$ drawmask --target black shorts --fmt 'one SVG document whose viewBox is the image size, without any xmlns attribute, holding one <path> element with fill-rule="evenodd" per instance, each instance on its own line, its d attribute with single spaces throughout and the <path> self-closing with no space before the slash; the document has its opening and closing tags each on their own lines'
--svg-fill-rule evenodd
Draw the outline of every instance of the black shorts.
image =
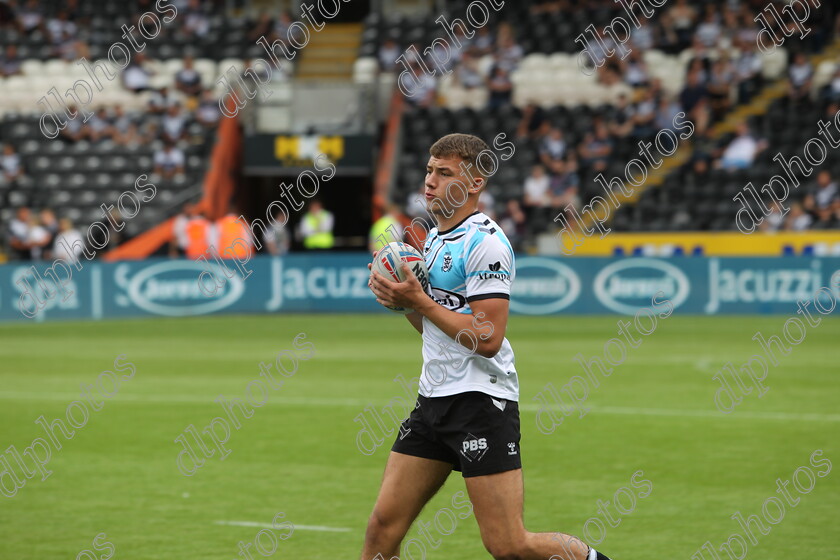
<svg viewBox="0 0 840 560">
<path fill-rule="evenodd" d="M 451 463 L 454 470 L 462 472 L 463 477 L 487 475 L 521 468 L 520 444 L 520 424 L 518 402 L 495 398 L 481 392 L 469 392 L 450 396 L 430 398 L 418 395 L 417 406 L 402 424 L 392 450 L 399 453 Z"/>
</svg>

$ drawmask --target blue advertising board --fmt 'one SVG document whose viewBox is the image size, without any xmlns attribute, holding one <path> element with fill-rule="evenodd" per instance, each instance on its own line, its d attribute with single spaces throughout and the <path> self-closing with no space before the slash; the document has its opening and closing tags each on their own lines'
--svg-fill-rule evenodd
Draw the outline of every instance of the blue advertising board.
<svg viewBox="0 0 840 560">
<path fill-rule="evenodd" d="M 369 254 L 363 253 L 315 253 L 254 257 L 242 272 L 232 265 L 225 271 L 215 261 L 202 262 L 174 259 L 153 259 L 112 263 L 83 261 L 81 270 L 73 269 L 69 280 L 66 267 L 57 266 L 50 272 L 51 263 L 16 263 L 0 266 L 0 320 L 11 321 L 159 316 L 174 317 L 226 313 L 339 312 L 389 312 L 378 305 L 367 286 Z M 651 307 L 653 295 L 669 300 L 677 312 L 684 314 L 796 314 L 798 302 L 816 299 L 823 309 L 834 308 L 840 293 L 840 258 L 781 257 L 777 258 L 628 257 L 624 258 L 536 257 L 517 255 L 510 309 L 513 314 L 633 314 L 642 307 Z"/>
</svg>

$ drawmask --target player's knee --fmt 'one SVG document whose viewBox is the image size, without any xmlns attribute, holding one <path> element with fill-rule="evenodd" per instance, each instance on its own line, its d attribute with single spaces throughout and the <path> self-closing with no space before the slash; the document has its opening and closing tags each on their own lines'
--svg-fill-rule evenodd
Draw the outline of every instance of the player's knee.
<svg viewBox="0 0 840 560">
<path fill-rule="evenodd" d="M 397 542 L 401 541 L 406 531 L 398 521 L 383 514 L 377 510 L 375 508 L 368 521 L 366 532 L 366 540 L 370 543 Z"/>
</svg>

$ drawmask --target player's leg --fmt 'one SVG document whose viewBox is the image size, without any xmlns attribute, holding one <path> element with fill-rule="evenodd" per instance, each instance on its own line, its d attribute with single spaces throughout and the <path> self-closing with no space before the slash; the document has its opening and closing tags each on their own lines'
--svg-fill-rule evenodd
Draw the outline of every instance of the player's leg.
<svg viewBox="0 0 840 560">
<path fill-rule="evenodd" d="M 590 547 L 576 537 L 561 533 L 533 533 L 526 530 L 523 521 L 523 481 L 521 468 L 493 474 L 464 478 L 484 545 L 493 557 L 498 560 L 596 560 L 609 560 L 604 555 L 593 551 L 590 553 Z"/>
<path fill-rule="evenodd" d="M 361 560 L 389 560 L 399 554 L 399 546 L 410 527 L 425 505 L 441 487 L 453 468 L 452 463 L 408 455 L 392 451 L 387 462 L 378 498 L 368 522 Z"/>
</svg>

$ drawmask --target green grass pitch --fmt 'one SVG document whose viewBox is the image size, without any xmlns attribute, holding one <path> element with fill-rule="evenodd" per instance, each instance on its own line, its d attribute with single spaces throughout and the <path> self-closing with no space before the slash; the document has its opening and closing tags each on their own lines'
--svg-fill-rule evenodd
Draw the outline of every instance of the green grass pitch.
<svg viewBox="0 0 840 560">
<path fill-rule="evenodd" d="M 80 398 L 80 384 L 90 384 L 122 354 L 137 370 L 59 451 L 53 449 L 48 480 L 29 479 L 13 498 L 0 496 L 0 559 L 75 559 L 102 532 L 115 548 L 114 558 L 200 560 L 238 558 L 238 541 L 250 542 L 280 512 L 299 529 L 279 544 L 273 558 L 357 559 L 393 435 L 370 457 L 356 448 L 357 417 L 369 403 L 379 408 L 402 392 L 394 376 L 415 377 L 420 365 L 419 337 L 402 317 L 387 315 L 277 315 L 0 325 L 0 452 L 13 445 L 20 451 L 45 432 L 34 423 L 38 417 L 63 418 L 68 404 Z M 549 436 L 536 429 L 534 396 L 550 381 L 558 388 L 582 370 L 572 357 L 602 355 L 604 343 L 616 334 L 617 317 L 511 317 L 507 333 L 514 349 L 521 382 L 522 447 L 526 492 L 525 521 L 532 531 L 560 530 L 580 535 L 587 519 L 599 516 L 597 500 L 611 501 L 622 486 L 631 488 L 632 473 L 641 470 L 654 487 L 596 546 L 614 559 L 689 558 L 707 541 L 716 547 L 741 530 L 731 514 L 760 515 L 763 502 L 776 494 L 776 478 L 789 479 L 819 449 L 834 466 L 780 521 L 748 547 L 747 559 L 834 558 L 840 548 L 840 434 L 838 352 L 840 321 L 827 317 L 767 375 L 768 392 L 759 399 L 753 391 L 729 416 L 715 410 L 713 376 L 727 360 L 739 365 L 760 351 L 752 334 L 780 334 L 786 317 L 680 317 L 666 318 L 587 399 L 593 409 L 583 418 L 570 416 Z M 216 396 L 243 397 L 247 383 L 259 376 L 259 361 L 270 362 L 303 331 L 317 352 L 230 436 L 226 460 L 213 456 L 190 478 L 176 469 L 177 438 L 191 423 L 200 429 L 223 413 Z M 427 546 L 426 558 L 444 560 L 487 558 L 473 517 L 469 516 L 433 547 Z M 465 484 L 455 472 L 420 517 L 429 523 Z"/>
</svg>

